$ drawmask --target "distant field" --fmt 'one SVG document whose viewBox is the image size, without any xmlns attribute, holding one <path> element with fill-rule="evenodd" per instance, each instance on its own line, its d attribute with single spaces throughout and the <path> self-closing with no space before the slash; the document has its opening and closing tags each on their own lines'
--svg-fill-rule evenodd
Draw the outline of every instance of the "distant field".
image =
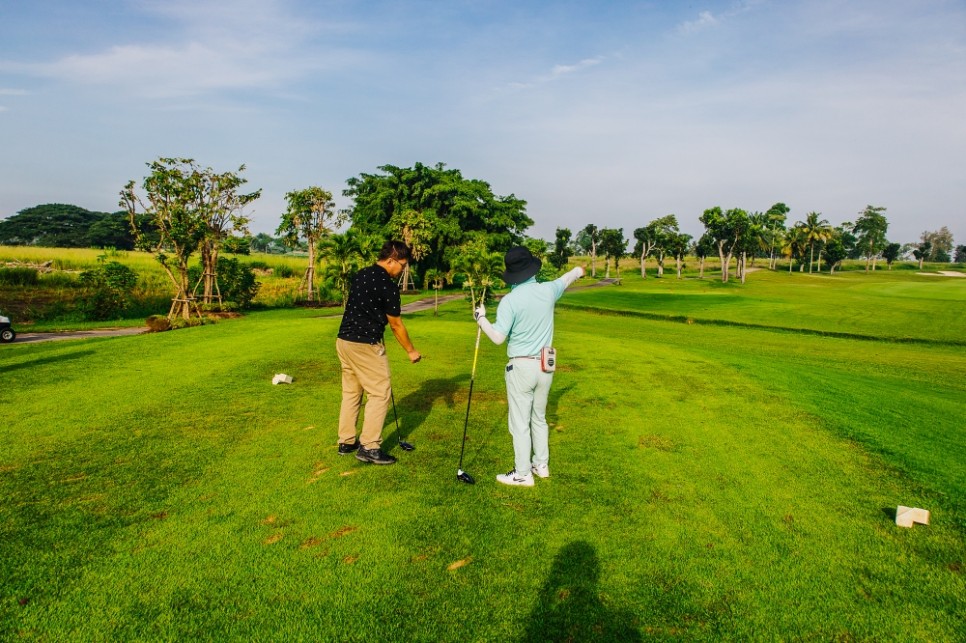
<svg viewBox="0 0 966 643">
<path fill-rule="evenodd" d="M 417 451 L 400 452 L 392 413 L 387 420 L 384 445 L 401 463 L 380 469 L 334 453 L 340 388 L 334 341 L 339 319 L 322 310 L 273 310 L 198 328 L 134 337 L 0 346 L 0 496 L 0 640 L 51 640 L 861 640 L 956 641 L 966 629 L 966 356 L 946 324 L 961 328 L 963 282 L 903 275 L 793 278 L 758 272 L 744 286 L 626 277 L 625 285 L 571 291 L 562 299 L 555 330 L 560 363 L 550 401 L 552 477 L 529 489 L 501 487 L 493 477 L 512 466 L 503 377 L 506 349 L 483 341 L 469 417 L 465 469 L 478 478 L 474 487 L 455 481 L 476 331 L 464 301 L 404 317 L 424 360 L 415 365 L 388 339 L 400 427 Z M 748 319 L 774 325 L 896 338 L 915 326 L 918 344 L 731 326 Z M 898 504 L 930 509 L 932 524 L 904 530 L 893 523 Z M 841 313 L 875 304 L 892 312 L 869 321 Z M 700 317 L 691 324 L 644 317 L 640 314 Z M 270 385 L 279 371 L 294 376 L 292 385 Z"/>
<path fill-rule="evenodd" d="M 816 275 L 783 272 L 757 271 L 749 275 L 746 284 L 722 283 L 716 278 L 678 280 L 674 277 L 641 279 L 639 273 L 625 273 L 622 287 L 581 290 L 574 293 L 568 302 L 574 306 L 635 313 L 700 322 L 720 322 L 858 335 L 888 339 L 915 339 L 966 344 L 966 278 L 927 276 L 902 271 L 850 272 Z"/>
</svg>

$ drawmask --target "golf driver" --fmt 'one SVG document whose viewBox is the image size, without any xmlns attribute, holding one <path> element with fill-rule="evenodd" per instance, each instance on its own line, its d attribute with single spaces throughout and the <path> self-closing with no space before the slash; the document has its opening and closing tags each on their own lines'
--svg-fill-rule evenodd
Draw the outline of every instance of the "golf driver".
<svg viewBox="0 0 966 643">
<path fill-rule="evenodd" d="M 468 422 L 476 368 L 481 335 L 481 328 L 478 324 L 471 375 L 466 414 L 465 418 L 459 465 L 457 473 L 457 480 L 469 484 L 475 484 L 475 479 L 468 473 L 462 470 Z M 482 302 L 485 300 L 485 288 L 480 300 Z"/>
<path fill-rule="evenodd" d="M 393 391 L 391 389 L 391 398 L 397 434 L 398 446 L 405 451 L 412 451 L 415 449 L 414 445 L 403 439 L 399 426 L 398 417 L 396 410 Z"/>
</svg>

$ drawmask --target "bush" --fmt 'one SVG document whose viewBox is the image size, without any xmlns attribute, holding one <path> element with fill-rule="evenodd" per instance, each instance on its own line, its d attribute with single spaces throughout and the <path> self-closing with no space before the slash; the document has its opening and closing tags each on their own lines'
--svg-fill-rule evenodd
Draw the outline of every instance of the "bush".
<svg viewBox="0 0 966 643">
<path fill-rule="evenodd" d="M 109 261 L 93 269 L 83 272 L 80 276 L 80 282 L 92 290 L 89 297 L 85 298 L 79 308 L 87 319 L 98 321 L 120 318 L 131 302 L 131 292 L 137 283 L 137 275 L 133 270 L 122 264 L 115 261 Z"/>
<path fill-rule="evenodd" d="M 233 303 L 235 308 L 240 309 L 248 308 L 258 291 L 260 285 L 251 266 L 241 263 L 236 259 L 219 257 L 217 261 L 217 281 L 222 300 L 221 310 L 227 310 L 226 306 Z M 195 266 L 189 269 L 189 278 L 192 283 L 197 283 L 201 276 L 201 266 Z"/>
<path fill-rule="evenodd" d="M 146 320 L 146 324 L 150 332 L 159 332 L 166 331 L 171 329 L 171 324 L 167 317 L 160 315 L 151 315 Z"/>
<path fill-rule="evenodd" d="M 37 269 L 28 267 L 10 267 L 6 268 L 0 268 L 0 284 L 14 286 L 34 286 L 38 284 L 39 278 L 39 272 Z"/>
</svg>

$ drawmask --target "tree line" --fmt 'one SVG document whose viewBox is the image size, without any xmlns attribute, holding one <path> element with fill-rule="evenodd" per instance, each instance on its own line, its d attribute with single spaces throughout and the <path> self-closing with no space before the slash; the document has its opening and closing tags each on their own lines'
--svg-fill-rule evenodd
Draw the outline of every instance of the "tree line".
<svg viewBox="0 0 966 643">
<path fill-rule="evenodd" d="M 722 281 L 729 281 L 733 262 L 737 279 L 744 281 L 748 261 L 766 257 L 772 270 L 783 256 L 792 267 L 834 271 L 845 258 L 866 258 L 866 270 L 874 270 L 879 258 L 889 263 L 909 254 L 921 261 L 950 261 L 954 243 L 949 229 L 923 233 L 919 243 L 902 245 L 888 241 L 885 207 L 868 205 L 855 220 L 833 227 L 815 211 L 788 227 L 789 206 L 778 202 L 765 212 L 709 207 L 699 218 L 706 231 L 697 239 L 681 232 L 676 214 L 658 217 L 633 231 L 634 249 L 629 253 L 623 228 L 599 228 L 592 223 L 575 233 L 559 227 L 552 243 L 528 237 L 525 232 L 533 223 L 521 198 L 495 195 L 486 181 L 464 178 L 459 170 L 417 163 L 409 168 L 386 165 L 347 180 L 343 195 L 352 201 L 348 208 L 337 211 L 331 191 L 315 185 L 289 191 L 275 236 L 250 234 L 245 208 L 261 197 L 261 189 L 245 193 L 244 164 L 234 171 L 218 172 L 191 159 L 161 158 L 148 164 L 149 174 L 139 183 L 130 180 L 120 192 L 120 212 L 104 213 L 62 204 L 40 205 L 0 222 L 0 244 L 15 244 L 150 250 L 169 278 L 174 293 L 169 317 L 189 317 L 196 304 L 220 301 L 218 269 L 220 252 L 306 250 L 309 259 L 299 289 L 308 302 L 315 299 L 320 283 L 345 297 L 352 275 L 371 261 L 386 237 L 402 239 L 412 248 L 413 260 L 400 281 L 404 289 L 415 288 L 418 276 L 425 287 L 442 288 L 447 282 L 474 289 L 492 284 L 502 270 L 501 255 L 513 245 L 524 244 L 547 261 L 546 276 L 563 268 L 575 253 L 591 257 L 591 275 L 596 278 L 598 257 L 604 260 L 604 277 L 610 277 L 611 265 L 620 278 L 620 259 L 631 255 L 639 259 L 642 277 L 647 278 L 647 261 L 655 261 L 657 276 L 663 276 L 666 261 L 673 259 L 680 279 L 684 256 L 696 256 L 702 277 L 707 256 L 719 257 Z M 191 275 L 187 262 L 195 252 L 201 256 L 200 276 Z M 955 248 L 956 261 L 966 261 L 966 245 Z M 322 257 L 323 273 L 315 273 Z"/>
<path fill-rule="evenodd" d="M 846 259 L 866 259 L 866 271 L 876 269 L 878 260 L 883 259 L 890 268 L 893 262 L 903 257 L 916 258 L 921 269 L 924 261 L 941 262 L 966 262 L 966 245 L 957 246 L 953 257 L 953 236 L 946 226 L 937 231 L 924 231 L 918 243 L 898 244 L 887 239 L 888 223 L 884 207 L 868 205 L 859 213 L 855 221 L 833 226 L 817 212 L 808 212 L 804 219 L 788 226 L 789 206 L 777 202 L 768 211 L 751 213 L 739 208 L 725 210 L 717 206 L 705 210 L 699 218 L 706 231 L 697 239 L 680 231 L 677 215 L 671 214 L 656 218 L 633 231 L 634 247 L 629 253 L 623 229 L 599 228 L 591 223 L 575 235 L 568 228 L 558 228 L 550 256 L 564 259 L 574 253 L 590 255 L 592 263 L 592 275 L 596 277 L 596 259 L 602 255 L 605 263 L 605 278 L 609 276 L 611 259 L 619 278 L 619 259 L 630 256 L 639 258 L 641 275 L 647 279 L 647 259 L 655 260 L 657 277 L 663 276 L 666 259 L 673 259 L 680 279 L 684 257 L 693 255 L 698 261 L 699 275 L 703 277 L 705 258 L 716 255 L 720 260 L 722 282 L 730 281 L 732 261 L 735 265 L 735 276 L 744 283 L 748 259 L 767 258 L 769 269 L 775 270 L 780 257 L 788 261 L 789 272 L 797 265 L 800 271 L 822 270 L 823 259 L 830 274 Z"/>
</svg>

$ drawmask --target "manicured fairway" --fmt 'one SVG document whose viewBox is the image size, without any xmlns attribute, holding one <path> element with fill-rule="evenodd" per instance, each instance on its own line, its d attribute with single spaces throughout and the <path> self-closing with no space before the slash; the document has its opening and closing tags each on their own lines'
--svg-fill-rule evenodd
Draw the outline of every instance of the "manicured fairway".
<svg viewBox="0 0 966 643">
<path fill-rule="evenodd" d="M 0 347 L 0 610 L 0 640 L 615 640 L 828 639 L 955 641 L 966 631 L 966 357 L 954 338 L 928 325 L 915 336 L 929 343 L 860 340 L 702 323 L 687 324 L 562 307 L 557 318 L 558 369 L 550 402 L 552 477 L 530 489 L 500 487 L 492 477 L 512 467 L 502 375 L 505 351 L 483 341 L 473 396 L 464 468 L 479 480 L 474 487 L 455 481 L 475 334 L 467 304 L 407 315 L 407 327 L 426 359 L 412 366 L 397 345 L 389 344 L 400 423 L 416 452 L 399 451 L 391 414 L 384 444 L 401 462 L 383 469 L 335 454 L 335 424 L 340 394 L 334 339 L 338 320 L 313 310 L 269 312 L 211 326 L 154 335 Z M 903 530 L 892 522 L 897 504 L 929 508 L 933 524 Z M 563 303 L 587 306 L 626 296 L 615 288 L 569 293 Z M 900 336 L 912 317 L 847 329 L 850 333 Z M 648 285 L 628 283 L 634 310 L 648 311 Z M 754 318 L 773 326 L 788 316 L 760 304 Z M 831 286 L 821 293 L 840 311 L 848 297 Z M 741 301 L 756 293 L 751 284 L 722 292 Z M 281 371 L 295 377 L 292 385 L 272 386 L 270 378 Z M 712 318 L 746 318 L 721 303 Z M 832 331 L 841 323 L 818 316 L 809 325 Z M 923 300 L 963 297 L 924 290 Z M 893 298 L 916 297 L 917 280 Z"/>
</svg>

